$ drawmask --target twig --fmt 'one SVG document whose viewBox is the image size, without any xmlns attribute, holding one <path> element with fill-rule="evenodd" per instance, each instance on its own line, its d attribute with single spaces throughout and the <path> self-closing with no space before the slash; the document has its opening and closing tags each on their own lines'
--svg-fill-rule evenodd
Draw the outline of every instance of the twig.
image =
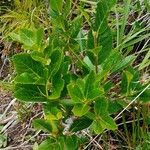
<svg viewBox="0 0 150 150">
<path fill-rule="evenodd" d="M 3 125 L 7 123 L 13 119 L 13 121 L 15 117 L 16 119 L 16 114 L 14 112 L 12 115 L 5 118 L 1 120 L 0 118 L 0 125 Z"/>
<path fill-rule="evenodd" d="M 96 140 L 92 141 L 102 150 L 104 149 L 100 146 L 100 145 Z M 92 139 L 92 136 L 87 133 L 88 132 L 82 131 L 84 133 L 90 138 Z"/>
<path fill-rule="evenodd" d="M 31 140 L 35 138 L 37 135 L 38 137 L 38 135 L 41 131 L 40 129 L 36 134 L 26 141 L 19 146 L 22 146 L 26 144 Z"/>
<path fill-rule="evenodd" d="M 0 150 L 10 150 L 22 148 L 32 148 L 34 146 L 32 145 L 24 145 L 26 146 L 18 145 L 20 146 L 13 147 L 9 146 L 11 147 L 1 148 Z"/>
<path fill-rule="evenodd" d="M 7 112 L 10 108 L 16 101 L 16 98 L 14 98 L 9 104 L 8 106 L 2 115 L 1 117 L 0 115 L 0 120 L 5 116 Z"/>
</svg>

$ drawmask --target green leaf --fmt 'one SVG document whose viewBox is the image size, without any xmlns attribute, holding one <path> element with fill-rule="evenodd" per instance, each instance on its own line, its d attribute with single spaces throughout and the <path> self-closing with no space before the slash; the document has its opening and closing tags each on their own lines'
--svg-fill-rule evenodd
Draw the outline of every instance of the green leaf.
<svg viewBox="0 0 150 150">
<path fill-rule="evenodd" d="M 65 136 L 67 137 L 63 136 L 61 136 L 59 137 L 54 139 L 50 138 L 52 139 L 47 139 L 40 144 L 39 149 L 40 150 L 53 150 L 51 149 L 58 150 L 77 150 L 79 147 L 79 141 L 77 137 L 75 136 Z"/>
<path fill-rule="evenodd" d="M 34 60 L 39 62 L 44 65 L 46 65 L 46 66 L 50 64 L 51 60 L 50 58 L 46 58 L 42 52 L 34 51 L 31 53 L 31 56 Z"/>
<path fill-rule="evenodd" d="M 88 59 L 91 57 L 85 56 L 83 61 L 85 62 L 90 69 L 90 70 L 94 70 L 95 68 L 95 67 L 92 62 L 91 59 Z M 92 54 L 91 52 L 90 54 Z"/>
<path fill-rule="evenodd" d="M 99 31 L 90 31 L 88 35 L 87 45 L 89 49 L 92 49 L 88 52 L 87 52 L 89 57 L 93 64 L 94 62 L 95 64 L 95 57 L 98 57 L 98 64 L 102 64 L 109 56 L 112 50 L 112 34 L 110 29 L 107 24 L 106 22 L 105 25 L 103 25 L 107 28 L 105 29 L 101 29 L 101 27 Z M 96 52 L 94 56 L 94 50 L 97 49 L 97 54 Z"/>
<path fill-rule="evenodd" d="M 15 41 L 22 43 L 22 41 L 19 34 L 14 32 L 13 31 L 10 35 L 11 38 Z"/>
<path fill-rule="evenodd" d="M 100 116 L 107 113 L 108 106 L 108 102 L 105 97 L 98 97 L 96 100 L 94 107 L 95 114 L 99 116 Z"/>
<path fill-rule="evenodd" d="M 52 128 L 49 122 L 44 119 L 34 119 L 33 122 L 34 129 L 35 128 L 39 130 L 41 130 L 45 132 L 51 132 L 52 130 Z"/>
<path fill-rule="evenodd" d="M 93 100 L 101 95 L 102 95 L 105 93 L 100 89 L 98 84 L 95 83 L 97 83 L 96 76 L 94 72 L 95 71 L 91 71 L 84 79 L 78 79 L 75 84 L 74 82 L 73 84 L 73 82 L 68 85 L 68 90 L 69 94 L 74 102 L 77 103 L 85 103 L 89 102 Z"/>
<path fill-rule="evenodd" d="M 79 103 L 83 101 L 81 100 L 84 100 L 84 96 L 83 93 L 77 84 L 73 83 L 71 83 L 67 86 L 68 92 L 71 98 L 75 103 Z"/>
<path fill-rule="evenodd" d="M 74 106 L 74 102 L 70 99 L 61 99 L 60 102 L 63 106 L 68 106 L 66 107 L 70 106 Z"/>
<path fill-rule="evenodd" d="M 39 146 L 38 143 L 35 142 L 33 146 L 33 150 L 39 150 Z"/>
<path fill-rule="evenodd" d="M 56 103 L 55 105 L 50 103 L 49 106 L 47 103 L 46 106 L 44 108 L 45 117 L 44 115 L 45 118 L 50 124 L 52 128 L 52 131 L 51 132 L 54 136 L 58 134 L 60 125 L 59 122 L 60 119 L 61 121 L 62 117 L 62 112 L 59 108 L 58 110 Z"/>
<path fill-rule="evenodd" d="M 23 44 L 23 47 L 27 50 L 41 50 L 42 42 L 44 35 L 44 29 L 42 28 L 30 30 L 30 29 L 23 28 L 21 29 L 17 32 L 15 33 L 11 33 L 10 36 L 13 40 L 17 41 Z"/>
<path fill-rule="evenodd" d="M 108 16 L 108 12 L 110 11 L 112 7 L 116 2 L 116 0 L 106 1 L 107 0 L 102 0 L 98 2 L 96 10 L 96 15 L 94 28 L 96 32 L 98 30 L 101 28 L 105 28 L 107 26 L 104 26 L 105 23 Z"/>
<path fill-rule="evenodd" d="M 75 105 L 72 110 L 72 111 L 74 114 L 74 115 L 78 116 L 82 116 L 86 114 L 90 109 L 90 106 L 89 106 L 85 104 L 84 105 L 82 104 L 75 104 Z"/>
<path fill-rule="evenodd" d="M 110 130 L 114 130 L 117 129 L 117 126 L 114 121 L 111 117 L 107 115 L 108 116 L 103 116 L 99 118 L 98 118 L 95 120 L 93 122 L 91 126 L 91 127 L 94 131 L 96 134 L 100 134 L 101 133 L 106 129 Z"/>
<path fill-rule="evenodd" d="M 38 77 L 33 74 L 31 74 L 24 72 L 26 73 L 19 74 L 21 75 L 16 76 L 15 81 L 15 83 L 20 84 L 28 84 L 41 85 L 45 85 L 45 79 L 41 77 Z"/>
<path fill-rule="evenodd" d="M 109 92 L 109 91 L 114 85 L 112 81 L 107 81 L 104 85 L 104 89 L 105 93 Z"/>
<path fill-rule="evenodd" d="M 85 80 L 83 79 L 78 78 L 76 82 L 76 84 L 77 84 L 79 88 L 82 92 L 84 95 L 85 85 Z"/>
<path fill-rule="evenodd" d="M 115 122 L 112 117 L 111 118 L 108 114 L 107 116 L 101 116 L 102 120 L 100 118 L 101 123 L 103 121 L 106 129 L 111 130 L 116 130 L 117 128 L 117 126 Z"/>
<path fill-rule="evenodd" d="M 119 61 L 120 62 L 122 60 L 120 52 L 116 50 L 115 50 L 111 51 L 111 52 L 108 58 L 103 62 L 101 66 L 102 68 L 102 73 L 100 74 L 104 74 L 105 77 L 105 74 L 109 73 L 112 69 L 113 71 L 113 69 L 116 65 L 116 63 L 117 65 Z"/>
<path fill-rule="evenodd" d="M 112 34 L 110 28 L 106 25 L 104 25 L 108 27 L 103 31 L 99 30 L 98 39 L 98 46 L 102 46 L 102 48 L 99 52 L 98 57 L 98 63 L 100 64 L 104 62 L 110 54 L 112 49 Z"/>
<path fill-rule="evenodd" d="M 36 43 L 36 39 L 33 32 L 30 30 L 23 28 L 25 29 L 21 29 L 20 32 L 20 38 L 23 44 L 28 47 L 33 47 Z"/>
<path fill-rule="evenodd" d="M 96 76 L 94 72 L 95 71 L 91 71 L 91 72 L 85 79 L 85 89 L 84 94 L 87 100 L 91 100 L 89 101 L 93 100 L 98 97 L 104 94 L 103 91 L 98 87 L 100 86 L 96 84 L 97 80 L 96 81 Z"/>
<path fill-rule="evenodd" d="M 31 54 L 23 53 L 19 53 L 21 54 L 17 54 L 13 56 L 12 60 L 14 64 L 15 68 L 17 72 L 17 74 L 21 74 L 26 72 L 27 73 L 31 74 L 38 78 L 42 77 L 44 74 L 43 70 L 44 70 L 43 66 L 38 62 L 32 59 L 33 58 L 29 55 Z"/>
<path fill-rule="evenodd" d="M 116 2 L 116 0 L 107 1 L 103 0 L 100 0 L 97 5 L 96 12 L 95 17 L 96 15 L 95 22 L 93 24 L 93 31 L 90 31 L 88 37 L 88 47 L 92 49 L 97 48 L 95 47 L 99 46 L 97 47 L 102 46 L 102 48 L 99 52 L 98 57 L 98 63 L 100 64 L 104 62 L 104 61 L 109 55 L 112 49 L 112 36 L 110 28 L 109 29 L 107 21 L 108 13 L 111 9 L 111 8 Z"/>
<path fill-rule="evenodd" d="M 62 113 L 60 109 L 56 107 L 58 106 L 56 104 L 48 103 L 44 105 L 44 108 L 45 118 L 51 122 L 52 121 L 56 120 L 60 120 L 62 117 Z"/>
<path fill-rule="evenodd" d="M 36 44 L 40 46 L 42 46 L 42 42 L 44 37 L 44 29 L 42 28 L 38 28 L 40 29 L 37 29 L 35 33 L 36 33 L 35 37 L 36 35 Z"/>
<path fill-rule="evenodd" d="M 58 146 L 57 143 L 54 143 L 56 142 L 49 139 L 47 139 L 45 140 L 39 145 L 39 149 L 37 150 L 49 150 L 57 148 L 55 149 L 57 150 L 61 150 L 59 146 L 58 148 L 59 144 Z M 52 144 L 52 142 L 53 142 L 53 143 Z"/>
<path fill-rule="evenodd" d="M 95 88 L 89 93 L 88 98 L 91 102 L 92 101 L 99 97 L 104 95 L 104 93 L 103 89 L 97 88 Z"/>
<path fill-rule="evenodd" d="M 92 90 L 94 90 L 95 86 L 95 83 L 96 79 L 94 71 L 90 71 L 92 72 L 86 77 L 85 82 L 85 87 L 84 94 L 87 99 L 88 99 L 89 95 Z"/>
<path fill-rule="evenodd" d="M 69 136 L 65 138 L 66 137 L 60 137 L 59 139 L 62 150 L 78 150 L 79 146 L 80 148 L 79 144 L 79 140 L 76 136 L 72 135 L 74 136 Z"/>
<path fill-rule="evenodd" d="M 80 31 L 82 23 L 82 18 L 83 17 L 79 16 L 77 17 L 71 22 L 70 33 L 70 37 L 72 38 L 76 38 Z"/>
<path fill-rule="evenodd" d="M 91 126 L 93 130 L 97 133 L 103 133 L 101 132 L 105 129 L 113 130 L 117 129 L 117 126 L 113 119 L 109 116 L 108 109 L 108 103 L 105 97 L 100 97 L 95 101 L 94 110 L 96 117 L 96 119 Z"/>
<path fill-rule="evenodd" d="M 44 58 L 50 58 L 51 55 L 53 51 L 52 43 L 48 43 L 50 44 L 43 50 L 43 54 L 42 55 L 46 57 Z M 51 42 L 52 42 L 52 41 L 51 40 Z"/>
<path fill-rule="evenodd" d="M 52 77 L 53 76 L 57 73 L 60 68 L 61 64 L 63 60 L 63 51 L 61 49 L 57 49 L 53 51 L 50 58 L 51 60 L 51 62 L 49 66 L 48 67 L 50 76 Z"/>
<path fill-rule="evenodd" d="M 118 100 L 112 100 L 114 101 L 110 101 L 108 107 L 108 112 L 111 114 L 113 114 L 117 112 L 123 108 L 117 101 Z"/>
<path fill-rule="evenodd" d="M 54 99 L 58 99 L 59 98 L 64 87 L 64 81 L 61 77 L 61 73 L 57 73 L 52 79 L 52 84 L 51 95 L 47 98 L 53 100 Z"/>
<path fill-rule="evenodd" d="M 45 74 L 44 76 L 44 69 L 42 65 L 38 62 L 33 60 L 30 55 L 31 54 L 21 53 L 19 54 L 17 54 L 13 56 L 12 60 L 13 62 L 17 73 L 17 77 L 15 79 L 15 83 L 24 84 L 32 84 L 41 85 L 45 85 L 45 81 L 46 82 L 44 78 Z"/>
<path fill-rule="evenodd" d="M 68 129 L 72 132 L 75 132 L 80 131 L 87 128 L 91 125 L 92 121 L 92 120 L 84 116 L 79 118 L 78 118 L 74 121 L 70 127 L 70 129 Z"/>
<path fill-rule="evenodd" d="M 47 100 L 46 96 L 43 95 L 45 91 L 44 90 L 43 86 L 38 86 L 29 84 L 29 85 L 24 84 L 26 85 L 20 84 L 16 84 L 16 88 L 14 93 L 14 97 L 15 97 L 20 100 L 22 101 L 29 102 L 46 102 Z"/>
<path fill-rule="evenodd" d="M 92 30 L 90 30 L 88 34 L 87 44 L 87 48 L 90 49 L 94 49 L 94 38 L 92 32 Z M 92 62 L 92 59 L 90 57 L 89 55 L 89 57 L 91 60 Z"/>
<path fill-rule="evenodd" d="M 103 132 L 104 128 L 102 126 L 100 121 L 94 120 L 91 126 L 95 133 L 98 134 Z"/>
</svg>

